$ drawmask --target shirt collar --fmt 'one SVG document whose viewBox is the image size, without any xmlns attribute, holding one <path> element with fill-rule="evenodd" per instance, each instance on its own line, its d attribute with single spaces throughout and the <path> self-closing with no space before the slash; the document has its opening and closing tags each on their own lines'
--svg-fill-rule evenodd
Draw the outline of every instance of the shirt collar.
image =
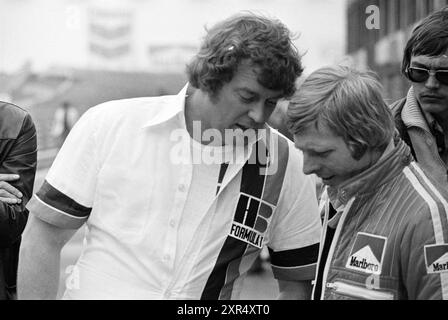
<svg viewBox="0 0 448 320">
<path fill-rule="evenodd" d="M 403 121 L 407 128 L 414 127 L 418 127 L 430 133 L 431 132 L 426 119 L 428 119 L 428 115 L 425 116 L 421 109 L 415 96 L 413 87 L 411 87 L 408 92 L 405 104 L 402 110 L 401 116 Z"/>
<path fill-rule="evenodd" d="M 157 114 L 150 119 L 144 123 L 143 128 L 154 126 L 165 122 L 175 117 L 180 113 L 185 111 L 185 101 L 187 89 L 189 84 L 187 83 L 177 95 L 171 96 L 165 96 L 166 100 L 161 101 L 160 106 L 158 106 Z"/>
<path fill-rule="evenodd" d="M 395 177 L 402 171 L 403 167 L 408 165 L 412 160 L 412 156 L 409 147 L 396 135 L 393 141 L 386 148 L 386 149 L 378 161 L 371 167 L 348 180 L 336 188 L 328 187 L 327 190 L 329 198 L 333 205 L 340 206 L 341 204 L 345 204 L 354 196 L 371 192 L 376 192 L 375 190 L 379 187 Z"/>
<path fill-rule="evenodd" d="M 413 87 L 411 87 L 408 92 L 405 105 L 404 106 L 401 113 L 402 119 L 407 128 L 413 127 L 417 127 L 422 129 L 434 136 L 435 132 L 439 132 L 443 134 L 443 129 L 432 115 L 432 114 L 423 111 L 415 97 Z"/>
<path fill-rule="evenodd" d="M 428 124 L 431 130 L 431 132 L 438 131 L 443 134 L 443 129 L 432 115 L 433 114 L 427 113 L 426 112 L 424 113 Z"/>
<path fill-rule="evenodd" d="M 188 82 L 181 90 L 177 95 L 171 96 L 165 96 L 166 99 L 162 101 L 158 107 L 157 114 L 143 124 L 142 128 L 145 128 L 155 126 L 165 122 L 175 117 L 180 114 L 182 114 L 182 120 L 184 128 L 185 126 L 185 100 L 187 96 L 187 91 L 189 84 Z M 266 137 L 258 134 L 255 139 L 251 139 L 245 147 L 249 147 L 249 155 L 252 151 L 252 147 L 255 143 L 261 139 Z M 272 128 L 269 125 L 265 124 L 263 129 L 269 134 Z"/>
</svg>

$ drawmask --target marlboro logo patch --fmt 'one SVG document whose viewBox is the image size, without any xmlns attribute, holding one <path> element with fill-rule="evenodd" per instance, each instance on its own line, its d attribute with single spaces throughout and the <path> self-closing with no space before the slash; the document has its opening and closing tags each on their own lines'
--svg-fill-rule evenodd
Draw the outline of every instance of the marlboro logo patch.
<svg viewBox="0 0 448 320">
<path fill-rule="evenodd" d="M 356 236 L 355 241 L 346 264 L 347 268 L 371 274 L 381 274 L 383 260 L 387 241 L 386 237 L 379 236 L 367 233 L 359 232 Z"/>
<path fill-rule="evenodd" d="M 433 245 L 427 245 L 424 247 L 426 267 L 429 274 L 434 273 L 443 273 L 448 272 L 448 244 L 435 244 Z"/>
<path fill-rule="evenodd" d="M 241 193 L 235 210 L 234 220 L 232 223 L 229 235 L 232 237 L 240 240 L 261 249 L 263 245 L 264 236 L 266 231 L 275 207 L 257 198 L 251 196 L 247 194 Z"/>
</svg>

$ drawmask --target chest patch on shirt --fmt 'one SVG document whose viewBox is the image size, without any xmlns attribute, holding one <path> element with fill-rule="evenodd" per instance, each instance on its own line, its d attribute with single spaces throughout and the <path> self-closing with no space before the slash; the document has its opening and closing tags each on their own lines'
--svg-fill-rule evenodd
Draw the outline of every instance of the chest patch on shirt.
<svg viewBox="0 0 448 320">
<path fill-rule="evenodd" d="M 428 274 L 435 273 L 443 273 L 448 272 L 448 244 L 436 244 L 432 245 L 428 245 L 424 246 L 425 257 L 425 261 Z"/>
<path fill-rule="evenodd" d="M 356 236 L 355 241 L 350 253 L 346 266 L 347 268 L 371 274 L 381 274 L 383 260 L 387 241 L 386 237 L 360 232 Z"/>
<path fill-rule="evenodd" d="M 234 219 L 231 226 L 229 236 L 240 240 L 261 249 L 263 245 L 264 236 L 274 209 L 275 207 L 257 198 L 241 192 L 235 211 Z"/>
</svg>

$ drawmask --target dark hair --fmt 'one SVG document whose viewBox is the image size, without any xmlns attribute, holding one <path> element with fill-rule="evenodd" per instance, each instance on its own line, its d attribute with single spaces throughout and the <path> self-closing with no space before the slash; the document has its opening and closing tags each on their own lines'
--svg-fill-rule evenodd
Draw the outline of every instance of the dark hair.
<svg viewBox="0 0 448 320">
<path fill-rule="evenodd" d="M 221 89 L 224 84 L 230 82 L 242 60 L 248 59 L 250 63 L 259 68 L 258 82 L 265 87 L 272 90 L 282 90 L 285 97 L 291 96 L 295 90 L 295 80 L 302 74 L 303 70 L 299 53 L 291 41 L 291 33 L 280 21 L 259 16 L 249 12 L 233 16 L 217 24 L 208 31 L 198 53 L 187 67 L 187 72 L 190 84 L 207 92 L 213 96 Z"/>
<path fill-rule="evenodd" d="M 406 45 L 402 62 L 401 71 L 405 74 L 408 67 L 409 67 L 412 56 L 423 55 L 434 57 L 441 55 L 448 49 L 448 5 L 440 10 L 431 14 L 422 20 L 413 30 L 411 36 Z"/>
</svg>

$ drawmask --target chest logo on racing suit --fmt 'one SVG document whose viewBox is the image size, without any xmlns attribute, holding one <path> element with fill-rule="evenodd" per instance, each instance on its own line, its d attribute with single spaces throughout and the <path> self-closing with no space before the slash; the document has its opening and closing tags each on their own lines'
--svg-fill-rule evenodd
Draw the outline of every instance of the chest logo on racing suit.
<svg viewBox="0 0 448 320">
<path fill-rule="evenodd" d="M 428 273 L 441 273 L 448 272 L 448 244 L 442 244 L 424 245 L 425 259 L 426 267 Z"/>
<path fill-rule="evenodd" d="M 235 211 L 234 221 L 232 221 L 231 229 L 229 235 L 234 238 L 238 239 L 249 244 L 261 249 L 263 245 L 264 237 L 271 217 L 274 210 L 274 206 L 259 199 L 241 192 Z"/>
<path fill-rule="evenodd" d="M 386 237 L 370 234 L 362 232 L 358 232 L 356 236 L 355 241 L 350 253 L 346 266 L 347 268 L 371 274 L 381 274 L 383 260 L 387 241 Z"/>
</svg>

